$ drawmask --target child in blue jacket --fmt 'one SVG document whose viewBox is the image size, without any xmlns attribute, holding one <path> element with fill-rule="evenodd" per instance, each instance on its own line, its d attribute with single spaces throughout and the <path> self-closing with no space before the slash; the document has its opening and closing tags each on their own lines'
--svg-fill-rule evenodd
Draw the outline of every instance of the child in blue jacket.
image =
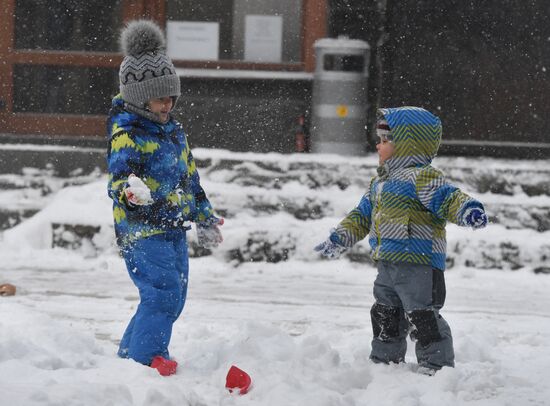
<svg viewBox="0 0 550 406">
<path fill-rule="evenodd" d="M 139 290 L 140 302 L 136 312 L 129 323 L 120 343 L 118 355 L 156 368 L 162 376 L 176 373 L 177 362 L 170 359 L 168 349 L 173 325 L 182 311 L 186 298 L 188 279 L 188 251 L 186 235 L 192 221 L 196 224 L 199 244 L 206 247 L 215 247 L 223 240 L 218 227 L 224 221 L 215 217 L 211 206 L 201 185 L 197 169 L 182 127 L 170 114 L 180 93 L 180 80 L 171 61 L 165 53 L 164 36 L 159 27 L 150 20 L 132 21 L 121 33 L 121 43 L 125 56 L 119 70 L 120 94 L 114 98 L 108 121 L 109 150 L 108 155 L 108 170 L 109 174 L 108 193 L 113 201 L 113 210 L 115 233 L 131 279 Z"/>
<path fill-rule="evenodd" d="M 415 348 L 420 371 L 431 375 L 444 366 L 454 367 L 454 354 L 450 327 L 439 313 L 445 299 L 444 273 L 446 254 L 445 223 L 449 221 L 461 226 L 476 228 L 486 227 L 487 219 L 483 205 L 446 181 L 442 172 L 430 165 L 438 150 L 441 140 L 442 127 L 439 118 L 424 109 L 413 107 L 380 109 L 377 132 L 380 140 L 377 146 L 379 158 L 378 176 L 372 179 L 368 190 L 359 203 L 338 225 L 326 241 L 314 248 L 326 257 L 335 258 L 359 241 L 368 236 L 378 270 L 373 290 L 375 302 L 371 310 L 373 334 L 371 360 L 378 363 L 403 363 L 407 347 L 406 338 L 409 333 L 416 342 Z"/>
</svg>

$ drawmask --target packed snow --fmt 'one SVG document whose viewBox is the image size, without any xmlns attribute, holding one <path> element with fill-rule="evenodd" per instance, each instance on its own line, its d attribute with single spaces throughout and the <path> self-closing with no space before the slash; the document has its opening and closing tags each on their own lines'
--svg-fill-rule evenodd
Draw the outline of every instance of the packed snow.
<svg viewBox="0 0 550 406">
<path fill-rule="evenodd" d="M 414 345 L 410 342 L 406 365 L 374 365 L 368 359 L 372 334 L 369 313 L 376 270 L 370 262 L 345 257 L 336 261 L 321 260 L 311 248 L 326 237 L 329 229 L 360 199 L 364 184 L 358 180 L 341 189 L 331 184 L 312 190 L 293 180 L 272 189 L 235 178 L 235 170 L 201 170 L 202 182 L 214 206 L 225 209 L 224 244 L 208 256 L 191 258 L 188 302 L 181 317 L 175 324 L 170 350 L 180 366 L 177 374 L 167 378 L 147 367 L 116 357 L 117 344 L 139 299 L 113 244 L 111 205 L 106 193 L 107 178 L 103 174 L 87 185 L 64 187 L 44 201 L 44 207 L 36 215 L 2 234 L 0 249 L 0 282 L 17 285 L 17 295 L 0 299 L 0 405 L 48 406 L 59 405 L 304 405 L 329 406 L 378 405 L 405 406 L 456 405 L 549 405 L 550 315 L 550 275 L 533 272 L 534 265 L 522 265 L 517 269 L 480 269 L 475 263 L 508 235 L 520 248 L 523 256 L 538 255 L 550 239 L 549 232 L 525 228 L 511 230 L 502 222 L 480 232 L 448 226 L 449 245 L 463 244 L 453 267 L 446 271 L 447 301 L 442 313 L 453 329 L 457 367 L 443 369 L 432 377 L 415 373 Z M 364 160 L 374 168 L 376 159 L 270 154 L 236 154 L 225 151 L 197 150 L 194 156 L 214 162 L 226 159 L 243 159 L 241 170 L 252 168 L 252 161 L 275 162 L 282 167 L 319 160 L 328 165 L 358 164 Z M 289 256 L 273 264 L 252 258 L 241 263 L 227 256 L 262 232 L 276 236 L 276 243 L 291 247 Z M 52 224 L 77 224 L 101 227 L 91 243 L 74 250 L 53 248 Z M 226 373 L 233 364 L 251 374 L 253 387 L 245 396 L 231 394 L 224 388 Z M 280 202 L 307 204 L 317 200 L 330 207 L 322 216 L 300 220 L 285 211 Z M 493 160 L 488 166 L 531 170 L 548 168 L 548 162 L 505 161 Z M 548 196 L 528 196 L 519 192 L 505 197 L 511 205 L 531 204 L 533 199 L 548 201 Z M 487 203 L 489 214 L 502 199 L 489 192 L 474 195 Z M 446 165 L 469 168 L 473 161 L 436 158 Z M 240 205 L 256 203 L 262 197 L 260 208 L 239 210 Z M 335 175 L 335 179 L 353 176 L 347 169 Z M 268 170 L 256 174 L 268 180 Z M 474 258 L 466 267 L 464 257 Z M 364 244 L 358 252 L 369 251 Z"/>
<path fill-rule="evenodd" d="M 143 180 L 133 174 L 128 177 L 128 184 L 129 186 L 126 190 L 131 192 L 133 196 L 128 198 L 131 203 L 136 204 L 151 204 L 153 201 L 151 197 L 151 191 L 143 181 Z"/>
</svg>

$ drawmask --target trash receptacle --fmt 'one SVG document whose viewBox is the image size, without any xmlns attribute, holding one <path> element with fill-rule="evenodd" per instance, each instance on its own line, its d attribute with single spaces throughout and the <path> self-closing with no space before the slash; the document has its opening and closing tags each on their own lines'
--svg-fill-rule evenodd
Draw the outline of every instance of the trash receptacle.
<svg viewBox="0 0 550 406">
<path fill-rule="evenodd" d="M 360 155 L 366 153 L 367 144 L 366 131 L 367 96 L 367 85 L 369 54 L 369 45 L 365 41 L 342 38 L 325 38 L 315 42 L 316 66 L 314 77 L 312 100 L 312 119 L 310 132 L 311 138 L 312 151 L 320 153 L 333 153 L 349 155 Z"/>
</svg>

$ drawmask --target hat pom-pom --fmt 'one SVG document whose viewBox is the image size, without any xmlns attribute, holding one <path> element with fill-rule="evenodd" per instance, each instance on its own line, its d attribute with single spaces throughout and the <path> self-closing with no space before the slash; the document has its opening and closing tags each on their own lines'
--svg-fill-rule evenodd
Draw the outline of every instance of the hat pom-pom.
<svg viewBox="0 0 550 406">
<path fill-rule="evenodd" d="M 159 26 L 153 22 L 148 20 L 137 20 L 129 23 L 124 29 L 121 34 L 120 41 L 121 49 L 125 56 L 131 55 L 136 56 L 148 52 L 154 52 L 160 50 L 165 49 L 165 41 L 163 33 Z"/>
</svg>

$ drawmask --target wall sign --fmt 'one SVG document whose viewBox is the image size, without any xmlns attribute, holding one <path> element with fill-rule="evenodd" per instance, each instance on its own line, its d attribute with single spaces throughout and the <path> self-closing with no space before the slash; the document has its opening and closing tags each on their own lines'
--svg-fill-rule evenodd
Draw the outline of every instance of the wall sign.
<svg viewBox="0 0 550 406">
<path fill-rule="evenodd" d="M 219 22 L 201 22 L 179 21 L 167 21 L 167 53 L 169 57 L 173 59 L 192 60 L 219 60 Z"/>
<path fill-rule="evenodd" d="M 244 56 L 246 61 L 265 62 L 273 62 L 280 63 L 282 60 L 282 41 L 283 17 L 272 15 L 245 15 L 245 48 Z"/>
</svg>

